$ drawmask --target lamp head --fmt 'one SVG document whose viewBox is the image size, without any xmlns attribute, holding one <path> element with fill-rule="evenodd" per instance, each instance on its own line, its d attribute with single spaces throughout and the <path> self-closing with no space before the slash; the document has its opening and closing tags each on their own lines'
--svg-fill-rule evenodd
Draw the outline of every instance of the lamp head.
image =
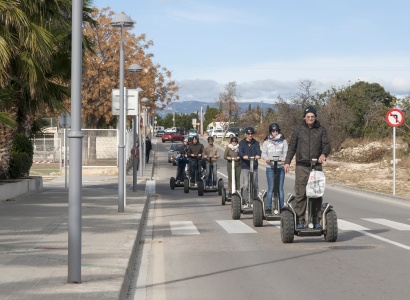
<svg viewBox="0 0 410 300">
<path fill-rule="evenodd" d="M 130 27 L 134 26 L 134 21 L 131 20 L 128 16 L 123 13 L 120 14 L 113 17 L 110 23 L 111 26 L 116 27 Z"/>
</svg>

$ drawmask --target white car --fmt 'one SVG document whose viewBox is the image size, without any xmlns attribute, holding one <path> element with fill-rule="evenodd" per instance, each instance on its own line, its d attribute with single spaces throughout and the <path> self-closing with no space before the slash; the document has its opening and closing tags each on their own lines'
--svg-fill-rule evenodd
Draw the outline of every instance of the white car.
<svg viewBox="0 0 410 300">
<path fill-rule="evenodd" d="M 220 138 L 224 136 L 225 130 L 223 129 L 215 129 L 211 132 L 210 136 L 214 137 L 215 138 Z M 235 133 L 231 132 L 228 131 L 225 136 L 226 137 L 230 138 L 231 137 L 236 136 Z"/>
</svg>

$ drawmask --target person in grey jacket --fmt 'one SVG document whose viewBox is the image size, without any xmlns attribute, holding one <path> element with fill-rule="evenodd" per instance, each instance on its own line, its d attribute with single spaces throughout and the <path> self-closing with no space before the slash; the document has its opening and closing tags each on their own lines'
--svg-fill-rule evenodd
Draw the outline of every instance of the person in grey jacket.
<svg viewBox="0 0 410 300">
<path fill-rule="evenodd" d="M 284 168 L 284 164 L 286 156 L 288 149 L 288 144 L 281 132 L 279 124 L 275 123 L 269 124 L 269 131 L 263 143 L 262 148 L 262 153 L 261 157 L 266 163 L 266 175 L 268 186 L 266 197 L 266 202 L 265 209 L 267 214 L 272 214 L 272 196 L 274 188 L 274 162 L 272 162 L 274 156 L 278 156 L 279 160 L 277 164 L 278 168 L 277 170 L 279 179 L 279 201 L 280 209 L 282 209 L 284 202 L 284 191 L 283 187 L 285 176 Z"/>
<path fill-rule="evenodd" d="M 294 209 L 298 217 L 297 229 L 304 228 L 305 224 L 304 216 L 306 209 L 307 198 L 306 195 L 306 187 L 310 173 L 311 159 L 318 159 L 318 164 L 316 170 L 322 170 L 322 164 L 330 153 L 331 147 L 326 129 L 316 120 L 317 116 L 316 110 L 312 106 L 308 106 L 303 113 L 304 120 L 302 124 L 298 125 L 293 131 L 286 156 L 284 169 L 287 174 L 290 169 L 290 164 L 294 156 L 296 156 L 295 183 L 295 205 Z M 316 201 L 312 202 L 312 213 L 314 217 L 314 225 L 316 229 L 321 227 L 319 222 L 318 215 L 322 202 L 322 197 Z"/>
</svg>

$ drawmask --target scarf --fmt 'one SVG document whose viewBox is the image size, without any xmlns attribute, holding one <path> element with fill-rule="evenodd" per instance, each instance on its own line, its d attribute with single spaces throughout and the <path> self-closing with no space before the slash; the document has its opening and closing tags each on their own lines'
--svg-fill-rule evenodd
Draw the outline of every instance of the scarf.
<svg viewBox="0 0 410 300">
<path fill-rule="evenodd" d="M 268 139 L 270 142 L 276 144 L 274 145 L 278 145 L 282 143 L 283 141 L 283 139 L 282 134 L 279 134 L 275 137 L 274 137 L 271 135 L 269 135 Z"/>
<path fill-rule="evenodd" d="M 228 144 L 228 148 L 229 148 L 235 151 L 235 152 L 239 152 L 239 144 L 235 145 L 235 146 L 231 144 Z"/>
</svg>

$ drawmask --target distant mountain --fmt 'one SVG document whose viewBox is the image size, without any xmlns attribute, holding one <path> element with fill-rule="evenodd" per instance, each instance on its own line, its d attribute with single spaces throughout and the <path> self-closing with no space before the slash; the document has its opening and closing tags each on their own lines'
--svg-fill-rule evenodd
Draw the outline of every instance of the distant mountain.
<svg viewBox="0 0 410 300">
<path fill-rule="evenodd" d="M 163 117 L 170 113 L 187 114 L 196 113 L 196 112 L 200 113 L 201 107 L 202 105 L 203 113 L 205 113 L 207 106 L 214 108 L 218 108 L 218 104 L 214 102 L 208 103 L 210 102 L 192 101 L 176 101 L 171 103 L 168 107 L 163 110 L 157 110 L 156 113 Z M 260 106 L 260 102 L 238 102 L 242 112 L 248 109 L 249 105 L 253 108 Z M 267 109 L 268 107 L 272 107 L 272 104 L 268 103 L 262 103 L 263 110 Z"/>
</svg>

